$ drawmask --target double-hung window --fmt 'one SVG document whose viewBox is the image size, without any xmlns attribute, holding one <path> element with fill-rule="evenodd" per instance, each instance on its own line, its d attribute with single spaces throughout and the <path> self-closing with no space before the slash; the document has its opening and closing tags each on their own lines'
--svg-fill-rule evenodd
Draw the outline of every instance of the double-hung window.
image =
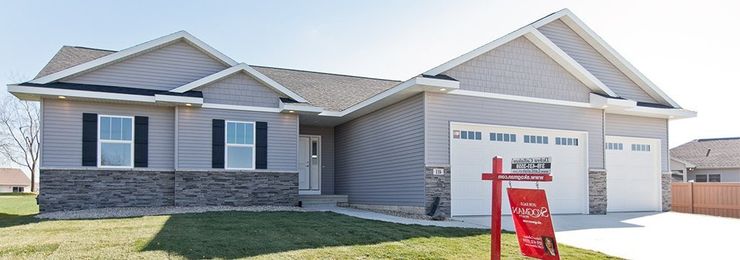
<svg viewBox="0 0 740 260">
<path fill-rule="evenodd" d="M 133 121 L 133 117 L 100 115 L 98 119 L 99 124 L 98 147 L 99 154 L 98 157 L 98 167 L 133 168 L 133 134 L 134 130 Z"/>
<path fill-rule="evenodd" d="M 225 147 L 226 167 L 228 169 L 244 169 L 248 170 L 255 169 L 255 124 L 252 122 L 248 122 L 226 121 L 226 143 Z"/>
</svg>

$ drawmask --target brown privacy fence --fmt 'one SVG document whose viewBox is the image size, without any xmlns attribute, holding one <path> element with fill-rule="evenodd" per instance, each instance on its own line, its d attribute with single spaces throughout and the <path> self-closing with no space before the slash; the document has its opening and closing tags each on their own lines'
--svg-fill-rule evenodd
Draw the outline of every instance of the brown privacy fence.
<svg viewBox="0 0 740 260">
<path fill-rule="evenodd" d="M 718 216 L 740 218 L 740 183 L 672 183 L 672 210 L 678 212 L 702 214 Z"/>
</svg>

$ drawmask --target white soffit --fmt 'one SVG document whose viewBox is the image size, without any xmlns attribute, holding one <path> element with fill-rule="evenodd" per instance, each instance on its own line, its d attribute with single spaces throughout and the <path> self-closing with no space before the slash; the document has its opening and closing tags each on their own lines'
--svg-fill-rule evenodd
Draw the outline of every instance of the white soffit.
<svg viewBox="0 0 740 260">
<path fill-rule="evenodd" d="M 168 35 L 125 49 L 100 58 L 74 66 L 52 74 L 30 81 L 30 83 L 45 84 L 93 70 L 112 63 L 125 59 L 146 51 L 166 45 L 179 40 L 184 40 L 192 46 L 202 51 L 212 57 L 229 66 L 235 66 L 237 62 L 183 30 L 178 32 Z"/>
</svg>

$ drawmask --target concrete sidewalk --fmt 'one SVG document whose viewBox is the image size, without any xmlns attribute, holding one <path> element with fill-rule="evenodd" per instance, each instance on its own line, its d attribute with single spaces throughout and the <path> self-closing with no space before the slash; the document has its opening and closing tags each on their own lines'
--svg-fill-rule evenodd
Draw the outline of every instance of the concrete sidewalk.
<svg viewBox="0 0 740 260">
<path fill-rule="evenodd" d="M 443 221 L 437 221 L 417 219 L 407 218 L 395 216 L 369 211 L 351 208 L 326 205 L 310 205 L 303 208 L 308 211 L 328 211 L 346 215 L 359 218 L 383 221 L 402 224 L 447 227 L 478 228 L 484 228 L 488 229 L 490 227 L 483 226 L 473 223 L 465 222 L 457 220 Z"/>
<path fill-rule="evenodd" d="M 737 253 L 739 244 L 738 235 L 740 228 L 740 219 L 727 218 L 670 212 L 647 212 L 645 213 L 613 213 L 606 215 L 553 215 L 553 221 L 556 232 L 556 239 L 561 243 L 602 252 L 611 255 L 631 259 L 737 259 Z M 454 219 L 481 226 L 490 227 L 490 216 L 481 217 L 458 217 Z M 502 225 L 505 230 L 514 230 L 512 221 L 510 216 L 502 216 Z"/>
</svg>

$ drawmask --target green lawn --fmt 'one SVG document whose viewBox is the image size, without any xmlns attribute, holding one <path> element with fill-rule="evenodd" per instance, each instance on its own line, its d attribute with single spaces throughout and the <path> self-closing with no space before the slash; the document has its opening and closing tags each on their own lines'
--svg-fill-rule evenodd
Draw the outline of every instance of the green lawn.
<svg viewBox="0 0 740 260">
<path fill-rule="evenodd" d="M 0 258 L 16 259 L 67 258 L 185 258 L 189 259 L 212 258 L 305 259 L 375 259 L 379 258 L 412 259 L 482 259 L 488 257 L 490 242 L 487 230 L 431 227 L 396 224 L 360 219 L 332 213 L 271 212 L 267 213 L 226 212 L 93 220 L 70 220 L 60 221 L 38 220 L 32 217 L 38 210 L 33 196 L 0 196 Z M 599 253 L 560 245 L 561 255 L 567 259 L 605 259 L 610 257 Z M 515 235 L 506 232 L 503 236 L 504 258 L 523 258 L 519 254 Z"/>
</svg>

